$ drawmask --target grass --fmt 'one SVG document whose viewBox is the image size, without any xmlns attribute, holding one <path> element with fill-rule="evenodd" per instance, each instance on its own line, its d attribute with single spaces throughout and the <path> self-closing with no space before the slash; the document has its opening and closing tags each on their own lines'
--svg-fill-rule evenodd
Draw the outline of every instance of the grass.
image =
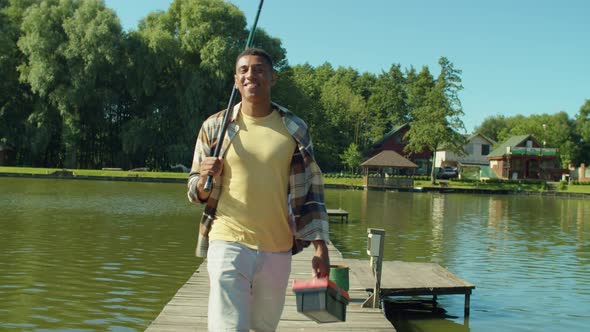
<svg viewBox="0 0 590 332">
<path fill-rule="evenodd" d="M 158 178 L 172 178 L 185 179 L 189 176 L 185 173 L 169 172 L 136 171 L 108 170 L 75 169 L 66 169 L 65 170 L 73 172 L 75 176 L 87 176 L 110 177 L 128 177 L 130 176 L 135 177 Z M 64 169 L 50 168 L 15 167 L 0 167 L 0 172 L 5 173 L 32 174 L 37 174 L 44 175 L 51 174 L 56 171 L 62 171 Z"/>
<path fill-rule="evenodd" d="M 520 191 L 543 192 L 545 189 L 542 184 L 495 183 L 477 182 L 445 181 L 437 181 L 437 184 L 431 184 L 430 180 L 426 181 L 416 180 L 413 187 L 432 188 L 440 188 L 442 183 L 447 183 L 446 188 L 480 189 L 487 190 L 507 190 Z M 171 172 L 135 171 L 109 170 L 71 169 L 65 169 L 77 176 L 116 177 L 135 177 L 158 178 L 188 179 L 187 173 Z M 0 173 L 37 174 L 44 175 L 63 170 L 56 168 L 11 167 L 0 166 Z M 325 184 L 339 185 L 353 187 L 358 187 L 363 185 L 363 178 L 349 178 L 343 177 L 339 178 L 333 177 L 324 177 Z M 569 184 L 565 190 L 558 190 L 562 192 L 579 193 L 585 193 L 590 194 L 590 185 L 577 185 Z"/>
<path fill-rule="evenodd" d="M 352 186 L 362 186 L 363 184 L 363 179 L 361 178 L 344 178 L 346 177 L 339 178 L 335 178 L 329 177 L 331 178 L 324 177 L 324 183 L 326 184 L 341 185 L 354 187 Z"/>
<path fill-rule="evenodd" d="M 572 184 L 568 185 L 566 190 L 559 190 L 563 192 L 578 193 L 590 193 L 590 185 L 575 185 Z"/>
</svg>

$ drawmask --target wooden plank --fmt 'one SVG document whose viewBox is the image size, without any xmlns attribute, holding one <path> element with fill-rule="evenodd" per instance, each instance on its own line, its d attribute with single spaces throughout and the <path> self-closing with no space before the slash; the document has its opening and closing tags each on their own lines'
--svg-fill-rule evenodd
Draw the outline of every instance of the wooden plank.
<svg viewBox="0 0 590 332">
<path fill-rule="evenodd" d="M 321 329 L 328 331 L 395 331 L 394 327 L 386 318 L 380 309 L 370 309 L 362 308 L 361 305 L 367 297 L 366 291 L 354 274 L 350 272 L 349 279 L 351 301 L 347 307 L 347 317 L 346 322 L 323 324 L 316 323 L 297 311 L 296 306 L 296 297 L 289 286 L 286 292 L 286 302 L 277 331 L 308 331 Z M 150 332 L 195 331 L 201 331 L 206 330 L 207 322 L 207 305 L 209 289 L 208 276 L 205 262 L 198 269 L 169 302 L 158 316 L 146 330 Z M 292 267 L 289 284 L 292 284 L 293 279 L 310 279 L 312 274 L 311 261 L 314 251 L 312 246 L 297 255 L 293 256 Z M 341 254 L 331 243 L 328 247 L 332 264 L 349 265 L 347 260 L 343 259 Z"/>
<path fill-rule="evenodd" d="M 383 261 L 383 268 L 381 286 L 382 290 L 394 292 L 400 290 L 423 289 L 475 289 L 474 285 L 462 279 L 435 263 L 425 263 L 392 261 Z M 368 260 L 347 260 L 347 264 L 351 267 L 351 273 L 357 277 L 361 286 L 365 288 L 374 288 L 374 280 Z"/>
</svg>

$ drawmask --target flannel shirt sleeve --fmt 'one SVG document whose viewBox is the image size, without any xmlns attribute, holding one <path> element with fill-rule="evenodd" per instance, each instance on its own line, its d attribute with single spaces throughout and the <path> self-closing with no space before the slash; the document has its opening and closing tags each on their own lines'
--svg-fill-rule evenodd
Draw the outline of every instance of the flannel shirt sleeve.
<svg viewBox="0 0 590 332">
<path fill-rule="evenodd" d="M 200 165 L 203 159 L 211 155 L 211 149 L 209 145 L 209 138 L 206 130 L 207 122 L 204 122 L 199 133 L 196 141 L 192 164 L 191 169 L 188 180 L 188 187 L 187 194 L 189 201 L 195 204 L 201 204 L 206 203 L 206 200 L 200 200 L 197 194 L 197 183 L 200 177 Z"/>
</svg>

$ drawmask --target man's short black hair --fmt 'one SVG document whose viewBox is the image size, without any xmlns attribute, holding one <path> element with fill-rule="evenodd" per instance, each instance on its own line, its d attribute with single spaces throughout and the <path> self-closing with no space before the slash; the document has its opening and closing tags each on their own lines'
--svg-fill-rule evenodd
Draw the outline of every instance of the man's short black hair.
<svg viewBox="0 0 590 332">
<path fill-rule="evenodd" d="M 270 68 L 274 70 L 274 66 L 272 58 L 265 50 L 259 48 L 252 47 L 248 48 L 247 48 L 237 56 L 236 61 L 236 65 L 240 58 L 244 56 L 250 55 L 259 56 L 263 58 L 270 66 Z"/>
</svg>

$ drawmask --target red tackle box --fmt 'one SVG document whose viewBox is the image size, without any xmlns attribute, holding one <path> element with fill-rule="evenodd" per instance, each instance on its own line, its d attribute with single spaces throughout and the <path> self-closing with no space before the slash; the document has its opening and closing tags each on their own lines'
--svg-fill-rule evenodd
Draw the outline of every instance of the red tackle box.
<svg viewBox="0 0 590 332">
<path fill-rule="evenodd" d="M 302 281 L 294 280 L 292 285 L 292 289 L 296 295 L 297 311 L 305 315 L 318 323 L 325 323 L 345 321 L 346 317 L 346 307 L 350 300 L 348 293 L 344 289 L 339 287 L 332 281 L 327 278 L 313 278 L 315 279 Z"/>
</svg>

